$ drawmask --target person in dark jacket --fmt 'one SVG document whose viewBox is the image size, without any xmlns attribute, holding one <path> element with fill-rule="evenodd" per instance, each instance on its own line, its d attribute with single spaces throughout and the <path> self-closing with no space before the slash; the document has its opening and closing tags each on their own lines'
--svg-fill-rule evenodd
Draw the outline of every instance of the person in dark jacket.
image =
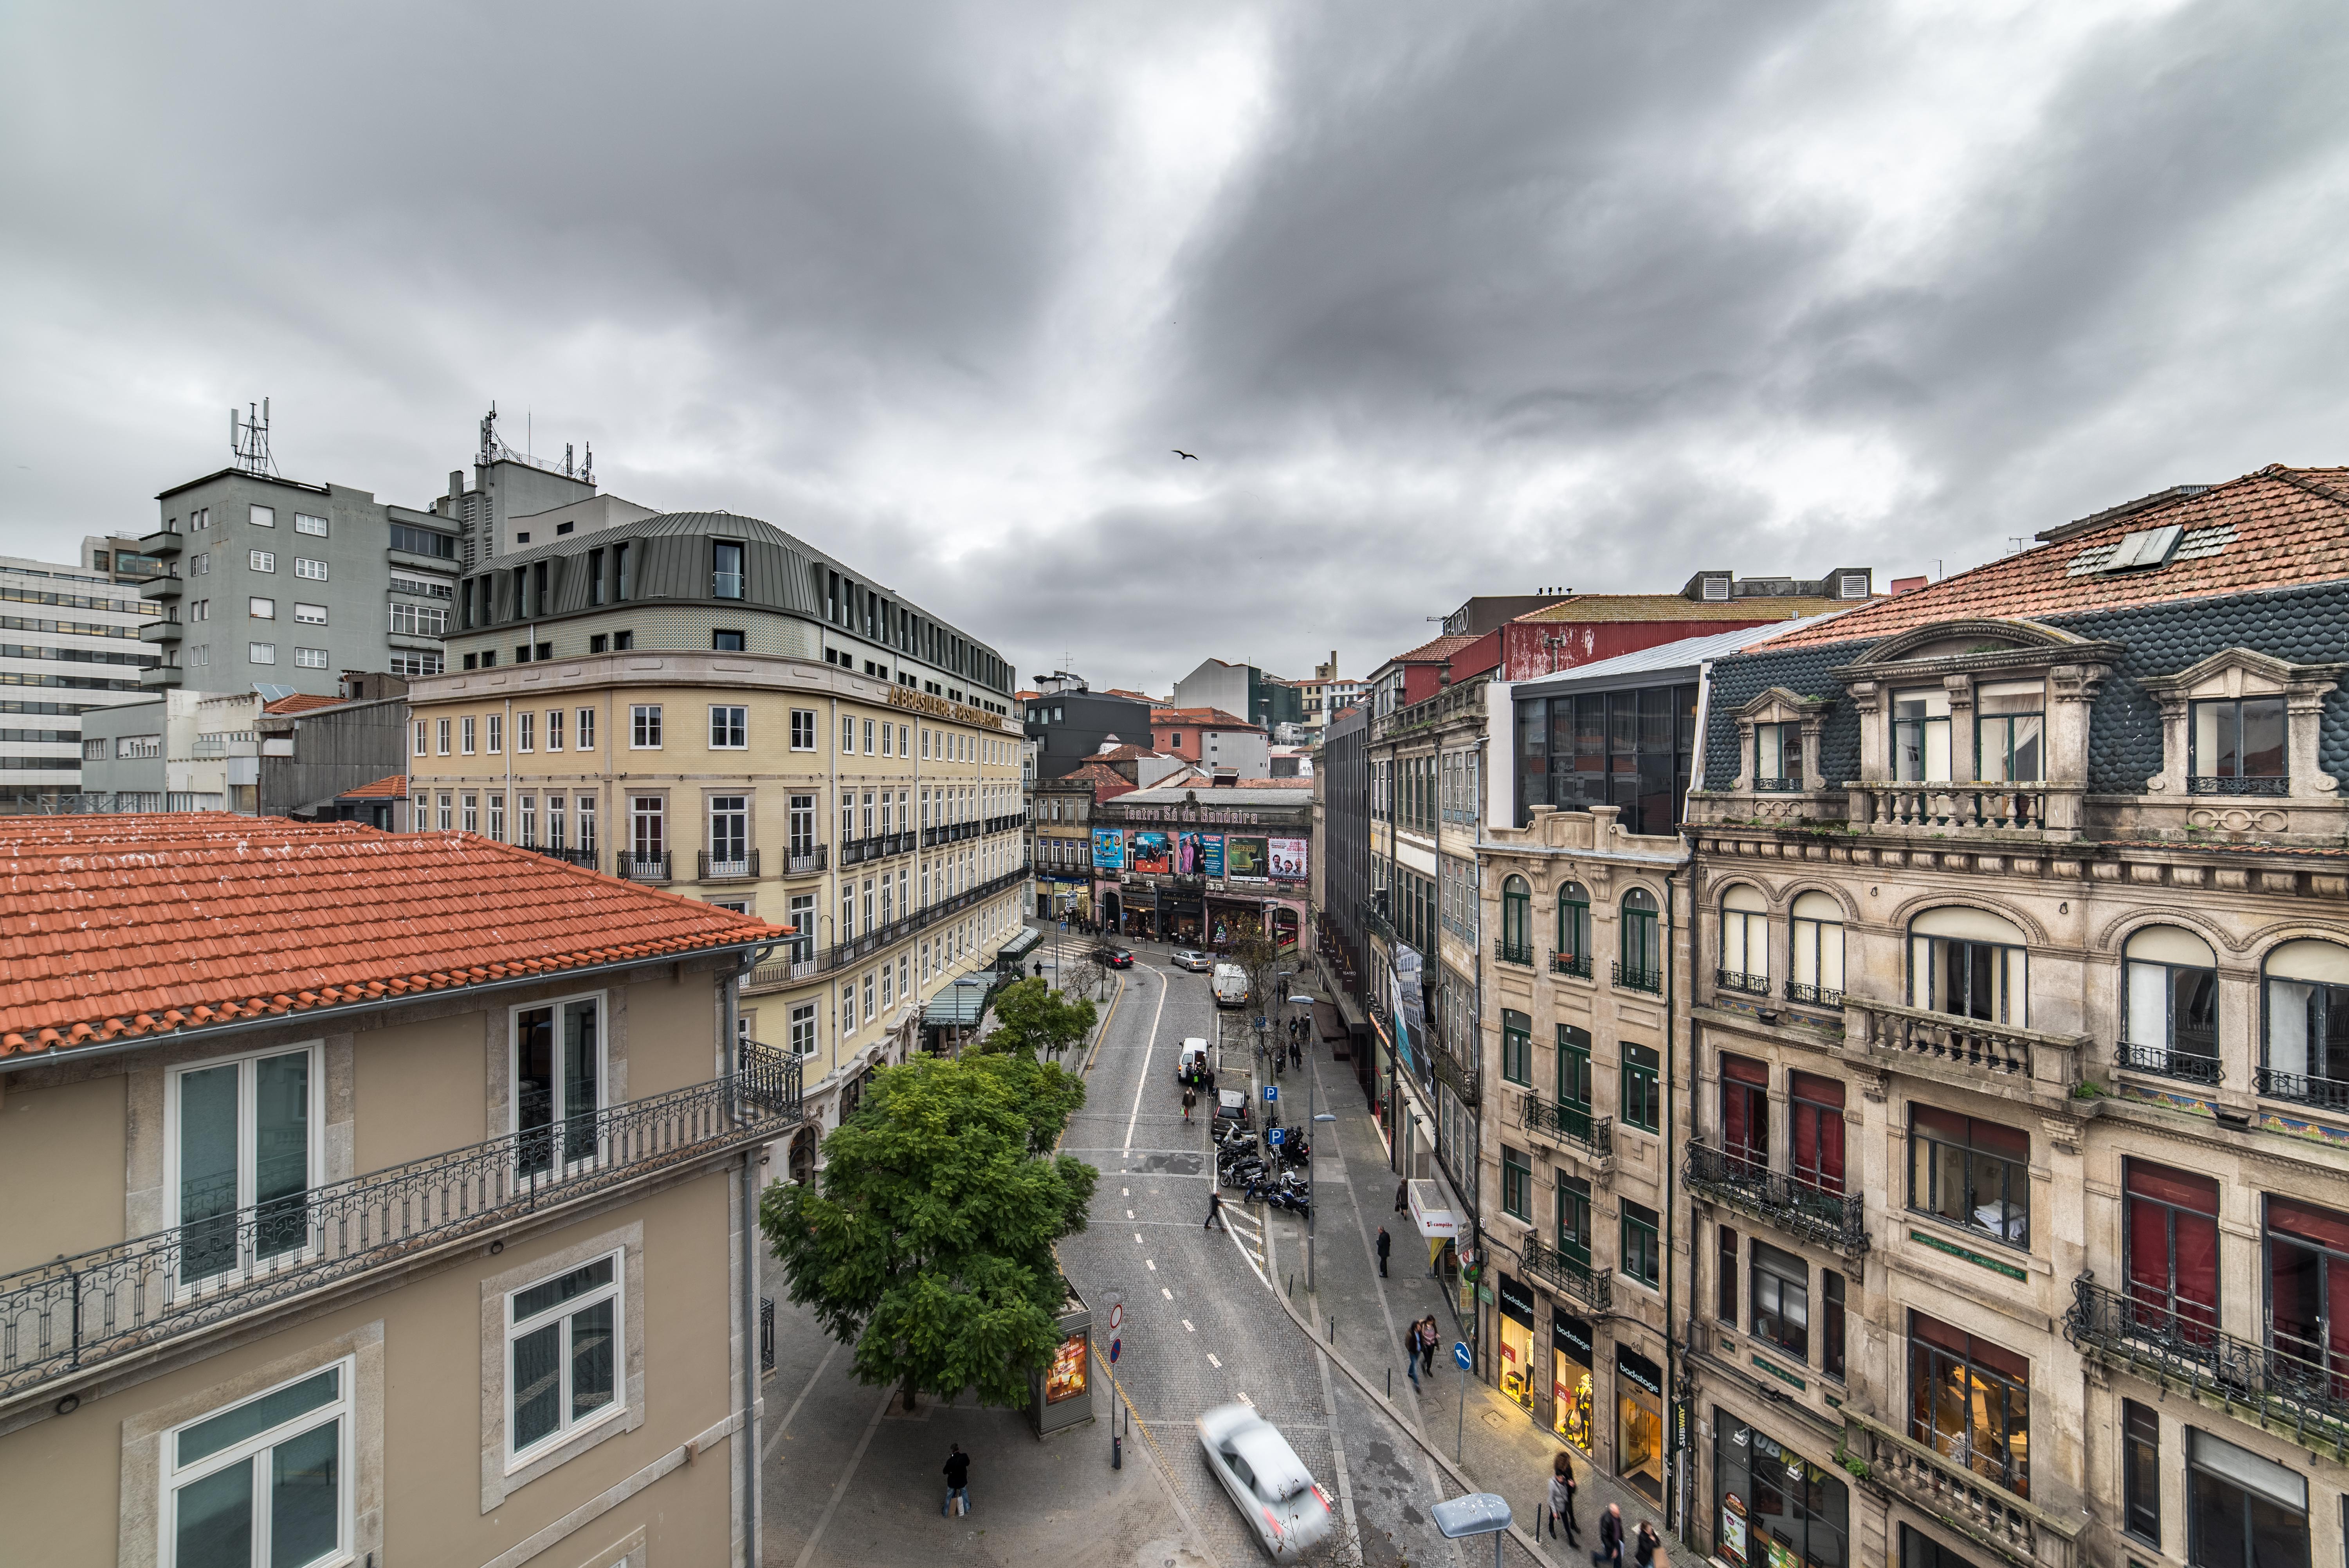
<svg viewBox="0 0 2349 1568">
<path fill-rule="evenodd" d="M 1622 1553 L 1624 1532 L 1619 1505 L 1610 1502 L 1602 1514 L 1599 1527 L 1600 1545 L 1592 1554 L 1593 1568 L 1622 1568 Z"/>
<path fill-rule="evenodd" d="M 1408 1180 L 1399 1182 L 1393 1211 L 1398 1213 L 1405 1212 L 1408 1207 Z"/>
<path fill-rule="evenodd" d="M 1643 1519 L 1639 1525 L 1635 1540 L 1634 1562 L 1638 1568 L 1651 1568 L 1657 1561 L 1661 1542 L 1652 1522 Z"/>
<path fill-rule="evenodd" d="M 1578 1488 L 1574 1478 L 1570 1456 L 1561 1449 L 1555 1455 L 1547 1501 L 1550 1516 L 1550 1533 L 1555 1540 L 1562 1524 L 1568 1546 L 1578 1546 L 1578 1528 L 1574 1511 L 1574 1500 Z"/>
<path fill-rule="evenodd" d="M 1203 1225 L 1203 1231 L 1207 1228 L 1226 1229 L 1220 1217 L 1222 1203 L 1219 1190 L 1211 1189 L 1209 1209 Z"/>
<path fill-rule="evenodd" d="M 1376 1234 L 1376 1251 L 1380 1277 L 1387 1277 L 1391 1247 L 1391 1239 L 1386 1229 L 1382 1225 Z"/>
<path fill-rule="evenodd" d="M 947 1490 L 947 1498 L 941 1508 L 942 1514 L 947 1513 L 958 1498 L 962 1504 L 963 1512 L 967 1514 L 970 1507 L 968 1493 L 970 1457 L 961 1451 L 958 1444 L 950 1444 L 950 1453 L 944 1469 Z"/>
<path fill-rule="evenodd" d="M 1416 1319 L 1407 1327 L 1403 1339 L 1407 1372 L 1414 1389 L 1420 1388 L 1420 1323 Z"/>
</svg>

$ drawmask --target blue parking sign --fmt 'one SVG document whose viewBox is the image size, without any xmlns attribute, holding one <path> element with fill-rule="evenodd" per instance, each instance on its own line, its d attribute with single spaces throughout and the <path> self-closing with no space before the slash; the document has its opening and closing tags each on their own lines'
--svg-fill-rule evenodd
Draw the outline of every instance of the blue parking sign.
<svg viewBox="0 0 2349 1568">
<path fill-rule="evenodd" d="M 1268 1103 L 1277 1103 L 1278 1096 L 1278 1087 L 1272 1085 L 1266 1085 L 1263 1089 L 1263 1099 Z"/>
</svg>

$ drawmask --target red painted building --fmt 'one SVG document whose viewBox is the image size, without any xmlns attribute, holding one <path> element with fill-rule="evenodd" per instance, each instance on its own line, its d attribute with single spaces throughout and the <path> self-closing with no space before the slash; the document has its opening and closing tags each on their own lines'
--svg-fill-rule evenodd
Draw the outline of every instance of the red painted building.
<svg viewBox="0 0 2349 1568">
<path fill-rule="evenodd" d="M 1518 617 L 1497 629 L 1501 680 L 1533 679 L 1674 641 L 1821 614 L 1866 603 L 1872 597 L 1872 572 L 1864 568 L 1840 568 L 1817 581 L 1785 578 L 1738 579 L 1727 573 L 1701 572 L 1678 593 L 1625 594 L 1576 594 Z"/>
</svg>

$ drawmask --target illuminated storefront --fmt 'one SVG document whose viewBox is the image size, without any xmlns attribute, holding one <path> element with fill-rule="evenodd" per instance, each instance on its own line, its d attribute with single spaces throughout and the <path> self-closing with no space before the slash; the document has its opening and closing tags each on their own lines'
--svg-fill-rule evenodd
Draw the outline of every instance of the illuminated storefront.
<svg viewBox="0 0 2349 1568">
<path fill-rule="evenodd" d="M 1552 1317 L 1552 1369 L 1555 1433 L 1588 1455 L 1593 1446 L 1592 1326 L 1586 1320 L 1557 1311 Z"/>
<path fill-rule="evenodd" d="M 1716 1407 L 1714 1413 L 1715 1556 L 1732 1568 L 1847 1568 L 1849 1497 L 1845 1483 L 1829 1471 L 1783 1448 L 1778 1442 Z"/>
<path fill-rule="evenodd" d="M 1499 1382 L 1502 1391 L 1520 1407 L 1530 1410 L 1534 1402 L 1535 1387 L 1532 1369 L 1533 1295 L 1524 1284 L 1506 1274 L 1496 1274 L 1496 1298 L 1498 1309 Z"/>
<path fill-rule="evenodd" d="M 1653 1361 L 1619 1344 L 1615 1355 L 1616 1389 L 1616 1473 L 1660 1507 L 1663 1499 L 1662 1453 L 1664 1439 L 1661 1391 L 1661 1371 Z"/>
</svg>

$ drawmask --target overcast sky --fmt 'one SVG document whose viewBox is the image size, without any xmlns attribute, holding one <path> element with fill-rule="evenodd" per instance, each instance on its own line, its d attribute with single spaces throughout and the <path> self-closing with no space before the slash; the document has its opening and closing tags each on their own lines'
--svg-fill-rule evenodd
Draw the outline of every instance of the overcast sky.
<svg viewBox="0 0 2349 1568">
<path fill-rule="evenodd" d="M 1427 623 L 1475 593 L 1675 589 L 1699 566 L 1752 574 L 1959 571 L 2049 525 L 2174 482 L 2225 479 L 2270 462 L 2345 463 L 2349 26 L 2334 5 L 1977 4 L 1139 5 L 42 5 L 17 0 L 0 17 L 0 551 L 69 558 L 84 531 L 153 527 L 156 490 L 225 465 L 227 407 L 272 397 L 281 470 L 420 506 L 465 462 L 492 398 L 515 444 L 592 443 L 605 488 L 661 509 L 723 507 L 790 528 L 997 645 L 1028 677 L 1070 655 L 1092 681 L 1160 691 L 1209 654 L 1301 675 L 1334 646 L 1350 676 L 1433 633 Z"/>
</svg>

